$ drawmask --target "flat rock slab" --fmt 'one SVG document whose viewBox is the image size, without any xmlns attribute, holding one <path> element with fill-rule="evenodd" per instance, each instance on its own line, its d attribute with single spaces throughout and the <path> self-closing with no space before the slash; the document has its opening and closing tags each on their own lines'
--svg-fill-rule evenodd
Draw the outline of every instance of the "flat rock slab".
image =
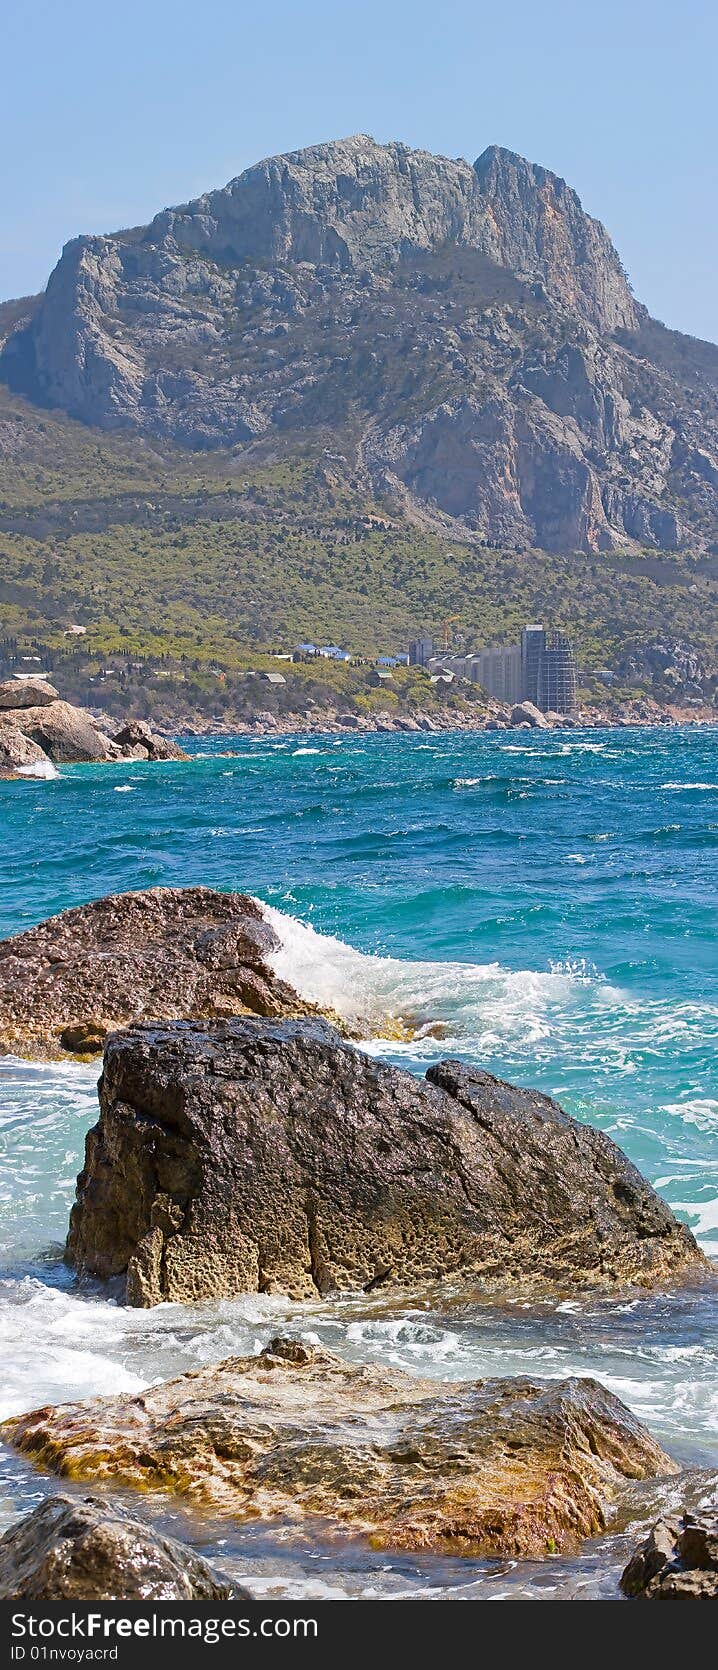
<svg viewBox="0 0 718 1670">
<path fill-rule="evenodd" d="M 621 1587 L 626 1596 L 654 1599 L 718 1599 L 718 1515 L 685 1513 L 679 1517 L 664 1517 L 657 1521 L 647 1538 L 632 1557 L 621 1576 Z"/>
<path fill-rule="evenodd" d="M 534 1557 L 571 1549 L 606 1526 L 606 1506 L 624 1481 L 674 1472 L 673 1464 L 626 1408 L 596 1381 L 577 1379 L 540 1383 L 525 1379 L 446 1383 L 416 1379 L 398 1370 L 348 1364 L 328 1352 L 278 1338 L 259 1356 L 231 1359 L 148 1389 L 144 1393 L 45 1408 L 10 1420 L 0 1429 L 12 1444 L 39 1464 L 69 1478 L 111 1480 L 117 1485 L 178 1493 L 196 1504 L 237 1519 L 317 1516 L 370 1538 L 374 1546 L 484 1556 Z"/>
<path fill-rule="evenodd" d="M 104 1278 L 123 1277 L 127 1302 L 136 1305 L 226 1297 L 249 1291 L 285 1293 L 300 1300 L 344 1291 L 404 1288 L 457 1276 L 505 1287 L 572 1289 L 578 1285 L 653 1284 L 708 1268 L 692 1237 L 606 1135 L 577 1122 L 539 1092 L 522 1090 L 452 1060 L 431 1067 L 426 1080 L 377 1062 L 345 1043 L 324 1021 L 232 1021 L 136 1025 L 108 1039 L 100 1090 L 100 1122 L 90 1131 L 67 1243 L 67 1257 L 80 1271 Z"/>
<path fill-rule="evenodd" d="M 66 1050 L 86 1055 L 101 1052 L 107 1032 L 145 1015 L 158 1018 L 231 1015 L 249 1011 L 264 1015 L 313 1014 L 317 1011 L 274 975 L 266 959 L 280 942 L 253 898 L 201 888 L 159 888 L 110 896 L 64 912 L 0 943 L 0 1050 L 38 1058 L 56 1057 Z"/>
<path fill-rule="evenodd" d="M 0 1600 L 70 1600 L 227 1599 L 241 1594 L 212 1571 L 205 1561 L 180 1542 L 157 1534 L 118 1504 L 95 1498 L 76 1498 L 58 1495 L 48 1499 L 0 1538 Z"/>
</svg>

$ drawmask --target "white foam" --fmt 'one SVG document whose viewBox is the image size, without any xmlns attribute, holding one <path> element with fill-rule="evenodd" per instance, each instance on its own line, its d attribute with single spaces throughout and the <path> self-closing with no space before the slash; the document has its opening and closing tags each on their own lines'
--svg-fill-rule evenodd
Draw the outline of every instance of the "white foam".
<svg viewBox="0 0 718 1670">
<path fill-rule="evenodd" d="M 687 1124 L 692 1124 L 700 1131 L 710 1133 L 718 1130 L 718 1101 L 710 1098 L 688 1098 L 679 1102 L 664 1104 L 662 1111 L 679 1118 Z"/>
<path fill-rule="evenodd" d="M 55 766 L 50 760 L 46 759 L 18 767 L 18 775 L 28 778 L 51 781 L 58 779 L 59 774 Z"/>
<path fill-rule="evenodd" d="M 422 1026 L 427 1050 L 436 1053 L 436 1038 L 431 1029 L 440 1024 L 443 1050 L 450 1039 L 470 1039 L 481 1049 L 499 1048 L 508 1041 L 534 1044 L 551 1035 L 553 1014 L 574 1003 L 580 986 L 601 986 L 601 1002 L 610 1001 L 613 992 L 584 961 L 557 963 L 547 971 L 506 969 L 496 962 L 488 963 L 411 961 L 362 953 L 338 938 L 322 934 L 295 918 L 262 903 L 262 911 L 281 939 L 281 948 L 268 958 L 278 976 L 290 983 L 306 999 L 335 1011 L 352 1023 L 368 1022 L 368 1029 L 379 1033 L 389 1017 L 406 1022 L 416 1029 L 410 1050 L 421 1053 Z"/>
</svg>

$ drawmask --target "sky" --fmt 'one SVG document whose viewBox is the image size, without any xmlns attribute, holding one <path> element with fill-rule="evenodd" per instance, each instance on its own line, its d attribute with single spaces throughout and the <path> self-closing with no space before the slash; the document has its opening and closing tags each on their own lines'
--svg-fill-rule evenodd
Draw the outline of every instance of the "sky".
<svg viewBox="0 0 718 1670">
<path fill-rule="evenodd" d="M 581 0 L 514 0 L 511 6 L 472 0 L 364 0 L 357 5 L 321 0 L 190 0 L 33 0 L 3 0 L 3 71 L 0 104 L 0 300 L 41 290 L 66 240 L 145 222 L 159 209 L 219 186 L 261 157 L 358 132 L 473 161 L 491 142 L 503 145 L 562 174 L 578 192 L 587 210 L 606 224 L 637 295 L 665 324 L 718 341 L 718 216 L 716 209 L 718 162 L 718 6 L 693 0 L 607 0 L 589 7 Z"/>
</svg>

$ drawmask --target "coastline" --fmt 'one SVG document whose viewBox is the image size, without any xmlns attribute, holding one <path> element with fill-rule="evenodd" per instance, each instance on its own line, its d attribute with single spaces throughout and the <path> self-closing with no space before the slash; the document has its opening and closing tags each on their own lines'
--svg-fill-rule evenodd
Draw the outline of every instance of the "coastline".
<svg viewBox="0 0 718 1670">
<path fill-rule="evenodd" d="M 38 972 L 23 958 L 29 1000 L 36 1009 L 40 976 L 78 988 L 77 934 L 68 947 L 56 926 L 32 930 L 27 922 L 112 887 L 251 883 L 282 942 L 271 972 L 315 1000 L 374 1014 L 439 1015 L 442 1033 L 368 1042 L 370 1060 L 411 1067 L 418 1085 L 437 1060 L 464 1057 L 512 1085 L 554 1096 L 566 1112 L 611 1137 L 712 1252 L 709 1129 L 711 957 L 704 908 L 711 891 L 710 843 L 703 842 L 705 796 L 716 794 L 712 741 L 693 725 L 668 737 L 568 732 L 542 743 L 510 735 L 494 749 L 448 723 L 445 739 L 309 749 L 314 758 L 293 760 L 294 744 L 198 743 L 194 765 L 65 773 L 57 792 L 33 791 L 46 812 L 43 850 L 17 872 L 13 928 L 38 936 Z M 308 1362 L 271 1367 L 270 1385 L 307 1381 L 306 1410 L 339 1360 L 368 1377 L 394 1368 L 452 1401 L 457 1386 L 509 1377 L 551 1383 L 597 1381 L 644 1425 L 681 1472 L 621 1485 L 609 1531 L 559 1553 L 560 1526 L 544 1526 L 545 1561 L 513 1558 L 509 1577 L 476 1552 L 383 1550 L 325 1531 L 310 1516 L 294 1523 L 198 1518 L 189 1502 L 138 1492 L 132 1504 L 140 1524 L 182 1537 L 230 1582 L 242 1581 L 253 1594 L 321 1596 L 329 1574 L 334 1597 L 500 1598 L 509 1582 L 514 1597 L 618 1598 L 618 1581 L 639 1537 L 660 1514 L 704 1511 L 707 1473 L 715 1464 L 715 1280 L 668 1284 L 660 1293 L 615 1287 L 500 1296 L 447 1282 L 392 1294 L 388 1289 L 298 1300 L 276 1290 L 144 1309 L 111 1304 L 92 1280 L 79 1284 L 59 1258 L 85 1133 L 97 1118 L 93 1068 L 87 1063 L 5 1062 L 4 1100 L 13 1213 L 2 1321 L 13 1350 L 2 1414 L 25 1418 L 33 1408 L 137 1397 L 205 1367 L 208 1422 L 231 1386 L 217 1366 L 229 1358 L 252 1362 L 276 1340 L 299 1341 Z M 208 991 L 234 978 L 222 922 L 187 928 Z M 17 1450 L 1 1526 L 58 1484 Z M 115 948 L 136 987 L 143 958 L 153 979 L 162 966 L 145 924 Z M 187 1008 L 174 939 L 165 964 L 177 1007 Z M 24 795 L 8 806 L 21 848 Z M 149 830 L 154 835 L 156 873 L 146 873 Z M 653 973 L 647 959 L 662 955 L 671 972 Z M 674 880 L 678 862 L 687 884 L 679 899 Z M 96 946 L 103 980 L 110 946 Z M 85 1006 L 97 1020 L 98 985 Z M 246 1436 L 238 1415 L 228 1439 Z M 660 941 L 643 939 L 647 921 Z"/>
<path fill-rule="evenodd" d="M 294 713 L 278 716 L 262 710 L 251 720 L 186 721 L 175 725 L 168 733 L 182 738 L 324 735 L 454 733 L 471 734 L 494 734 L 529 728 L 557 731 L 576 731 L 600 729 L 634 729 L 662 731 L 687 727 L 694 729 L 712 729 L 718 726 L 718 711 L 707 706 L 699 710 L 687 708 L 655 708 L 648 713 L 641 703 L 641 712 L 625 711 L 620 715 L 605 709 L 584 709 L 578 715 L 547 718 L 541 727 L 512 723 L 507 710 L 488 711 L 479 718 L 471 712 L 452 708 L 435 713 L 412 716 L 385 713 L 338 715 L 330 710 L 315 715 Z"/>
</svg>

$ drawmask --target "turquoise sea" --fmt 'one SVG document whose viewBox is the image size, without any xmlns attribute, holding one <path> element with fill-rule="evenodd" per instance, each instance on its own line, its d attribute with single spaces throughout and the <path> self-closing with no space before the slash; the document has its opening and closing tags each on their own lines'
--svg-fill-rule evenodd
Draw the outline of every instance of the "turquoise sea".
<svg viewBox="0 0 718 1670">
<path fill-rule="evenodd" d="M 366 1048 L 421 1072 L 442 1054 L 464 1055 L 511 1079 L 547 1090 L 577 1116 L 609 1132 L 718 1258 L 718 957 L 718 731 L 613 731 L 191 740 L 191 764 L 64 767 L 54 780 L 0 785 L 0 935 L 18 931 L 59 909 L 111 891 L 189 882 L 252 892 L 272 908 L 283 944 L 276 966 L 302 991 L 379 1030 L 385 1017 L 402 1018 L 415 1031 L 411 1043 L 368 1042 Z M 450 1379 L 495 1373 L 596 1374 L 643 1418 L 689 1474 L 667 1484 L 633 1487 L 620 1507 L 610 1533 L 573 1560 L 501 1565 L 409 1556 L 394 1559 L 286 1526 L 236 1530 L 145 1505 L 237 1574 L 257 1596 L 439 1595 L 548 1598 L 613 1594 L 627 1545 L 661 1504 L 712 1500 L 718 1484 L 718 1303 L 709 1286 L 667 1294 L 496 1306 L 458 1290 L 402 1307 L 377 1298 L 311 1307 L 258 1297 L 197 1307 L 126 1313 L 97 1290 L 78 1292 L 59 1258 L 86 1130 L 96 1115 L 95 1072 L 79 1066 L 41 1067 L 6 1059 L 0 1063 L 0 1326 L 4 1343 L 0 1414 L 70 1397 L 134 1388 L 192 1365 L 261 1346 L 280 1323 L 348 1354 Z M 0 1456 L 0 1523 L 52 1487 L 8 1454 Z"/>
</svg>

